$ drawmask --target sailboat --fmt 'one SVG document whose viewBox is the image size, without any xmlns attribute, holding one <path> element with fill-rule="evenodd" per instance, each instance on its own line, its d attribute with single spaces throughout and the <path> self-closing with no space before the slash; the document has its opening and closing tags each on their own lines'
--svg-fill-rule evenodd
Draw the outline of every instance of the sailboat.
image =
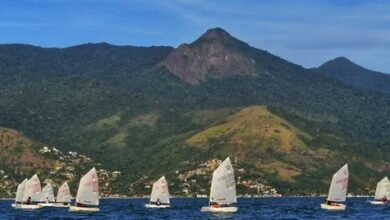
<svg viewBox="0 0 390 220">
<path fill-rule="evenodd" d="M 168 189 L 168 185 L 166 180 L 164 176 L 163 176 L 153 184 L 152 192 L 151 194 L 150 203 L 145 205 L 145 207 L 150 208 L 169 208 L 170 206 L 170 195 Z"/>
<path fill-rule="evenodd" d="M 39 179 L 37 175 L 36 174 L 30 178 L 26 183 L 25 185 L 25 189 L 23 195 L 22 204 L 15 206 L 15 208 L 28 209 L 38 209 L 43 207 L 37 203 L 40 202 L 41 196 L 41 184 Z"/>
<path fill-rule="evenodd" d="M 70 193 L 70 189 L 67 183 L 65 182 L 58 190 L 56 202 L 54 207 L 70 207 L 70 204 L 72 197 Z"/>
<path fill-rule="evenodd" d="M 17 191 L 15 199 L 15 203 L 12 204 L 12 207 L 17 208 L 21 203 L 22 205 L 24 192 L 25 190 L 25 186 L 28 180 L 26 177 L 22 183 L 18 184 Z"/>
<path fill-rule="evenodd" d="M 202 207 L 201 212 L 237 212 L 238 208 L 234 206 L 237 202 L 236 195 L 236 188 L 235 181 L 234 172 L 229 156 L 219 166 L 213 173 L 209 202 L 209 206 L 205 207 Z"/>
<path fill-rule="evenodd" d="M 98 179 L 97 174 L 95 168 L 92 168 L 89 172 L 82 177 L 80 181 L 78 191 L 77 190 L 76 202 L 75 206 L 70 206 L 69 211 L 77 211 L 96 212 L 100 211 L 99 207 L 99 190 Z"/>
<path fill-rule="evenodd" d="M 348 168 L 348 164 L 346 164 L 334 174 L 332 180 L 330 187 L 328 196 L 326 200 L 326 203 L 322 203 L 321 206 L 322 209 L 333 210 L 344 210 L 346 209 L 346 205 L 341 203 L 346 201 L 346 198 L 348 186 L 349 173 Z"/>
<path fill-rule="evenodd" d="M 49 182 L 45 187 L 43 187 L 41 195 L 41 203 L 38 204 L 42 206 L 43 207 L 53 207 L 55 204 L 55 199 L 54 192 L 53 188 Z"/>
<path fill-rule="evenodd" d="M 382 180 L 377 183 L 376 191 L 375 192 L 375 196 L 373 201 L 370 201 L 371 204 L 376 205 L 383 205 L 387 204 L 387 201 L 390 197 L 390 183 L 388 178 L 386 177 L 385 176 Z"/>
</svg>

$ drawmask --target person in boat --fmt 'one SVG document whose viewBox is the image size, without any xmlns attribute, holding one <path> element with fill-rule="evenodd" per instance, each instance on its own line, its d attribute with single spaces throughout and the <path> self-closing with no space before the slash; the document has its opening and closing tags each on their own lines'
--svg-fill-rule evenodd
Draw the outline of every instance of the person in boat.
<svg viewBox="0 0 390 220">
<path fill-rule="evenodd" d="M 50 198 L 46 197 L 46 203 L 49 203 L 49 199 Z"/>
<path fill-rule="evenodd" d="M 27 201 L 26 202 L 27 205 L 31 204 L 31 197 L 28 197 Z"/>
<path fill-rule="evenodd" d="M 76 203 L 76 206 L 79 207 L 86 207 L 86 205 L 81 203 Z"/>
<path fill-rule="evenodd" d="M 219 208 L 222 206 L 216 202 L 210 202 L 210 204 L 209 205 L 214 208 Z"/>
<path fill-rule="evenodd" d="M 382 199 L 382 202 L 385 204 L 389 203 L 388 202 L 388 200 L 386 196 L 385 195 Z"/>
<path fill-rule="evenodd" d="M 157 198 L 156 205 L 158 206 L 162 205 L 161 204 L 160 200 L 158 199 Z"/>
<path fill-rule="evenodd" d="M 338 204 L 329 200 L 325 199 L 327 205 L 332 206 L 338 206 Z"/>
</svg>

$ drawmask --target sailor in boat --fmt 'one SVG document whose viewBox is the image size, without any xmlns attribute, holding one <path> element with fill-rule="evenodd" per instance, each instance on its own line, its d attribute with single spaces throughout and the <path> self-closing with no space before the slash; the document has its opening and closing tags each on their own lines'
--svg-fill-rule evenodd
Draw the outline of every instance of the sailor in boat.
<svg viewBox="0 0 390 220">
<path fill-rule="evenodd" d="M 86 207 L 86 205 L 81 203 L 76 202 L 76 206 L 79 207 Z"/>
<path fill-rule="evenodd" d="M 46 203 L 49 203 L 49 199 L 50 198 L 46 197 Z"/>
<path fill-rule="evenodd" d="M 209 202 L 209 206 L 213 208 L 229 207 L 233 207 L 235 205 L 234 203 L 228 204 L 220 204 L 216 202 Z"/>
<path fill-rule="evenodd" d="M 28 197 L 27 201 L 26 202 L 27 205 L 30 205 L 31 203 L 31 197 Z"/>
<path fill-rule="evenodd" d="M 382 200 L 384 204 L 387 204 L 388 202 L 388 200 L 386 196 L 384 196 Z"/>
<path fill-rule="evenodd" d="M 159 198 L 158 200 L 157 198 L 156 202 L 150 201 L 149 204 L 156 205 L 156 206 L 165 205 L 169 205 L 169 203 L 162 203 Z"/>
<path fill-rule="evenodd" d="M 216 208 L 220 208 L 221 206 L 221 205 L 215 202 L 210 202 L 209 206 L 210 204 L 210 207 Z"/>
<path fill-rule="evenodd" d="M 329 200 L 326 198 L 325 199 L 325 203 L 330 206 L 338 206 L 338 204 L 334 202 Z"/>
</svg>

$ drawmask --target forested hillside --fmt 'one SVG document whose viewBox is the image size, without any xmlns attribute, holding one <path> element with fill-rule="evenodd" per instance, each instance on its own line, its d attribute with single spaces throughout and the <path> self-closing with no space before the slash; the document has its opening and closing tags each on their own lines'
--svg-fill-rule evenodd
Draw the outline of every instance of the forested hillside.
<svg viewBox="0 0 390 220">
<path fill-rule="evenodd" d="M 386 172 L 390 149 L 390 99 L 388 95 L 351 86 L 325 75 L 309 70 L 240 41 L 221 29 L 211 29 L 194 42 L 174 49 L 170 47 L 145 47 L 115 46 L 104 43 L 82 45 L 63 49 L 53 48 L 42 48 L 25 45 L 0 45 L 0 126 L 14 128 L 41 142 L 67 150 L 82 152 L 109 167 L 125 172 L 131 170 L 126 182 L 136 181 L 144 175 L 153 176 L 174 172 L 178 168 L 190 170 L 207 160 L 229 156 L 238 158 L 240 167 L 246 167 L 255 178 L 266 180 L 283 192 L 294 193 L 316 189 L 309 187 L 318 184 L 324 191 L 328 186 L 326 181 L 337 167 L 347 162 L 351 162 L 353 189 L 357 191 L 366 191 L 372 188 L 371 184 Z M 261 136 L 268 125 L 275 135 L 265 139 Z M 240 65 L 228 65 L 223 60 L 231 58 Z M 191 71 L 186 71 L 185 67 L 191 60 Z M 270 122 L 260 117 L 275 117 Z"/>
</svg>

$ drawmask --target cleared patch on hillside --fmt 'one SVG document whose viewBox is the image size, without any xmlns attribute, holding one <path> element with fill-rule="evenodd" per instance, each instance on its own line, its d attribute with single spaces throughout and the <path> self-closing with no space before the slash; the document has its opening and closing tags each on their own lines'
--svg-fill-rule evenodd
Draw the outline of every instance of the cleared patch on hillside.
<svg viewBox="0 0 390 220">
<path fill-rule="evenodd" d="M 226 144 L 243 145 L 255 145 L 264 144 L 263 148 L 271 147 L 275 150 L 283 152 L 290 151 L 294 149 L 301 149 L 306 147 L 304 143 L 298 137 L 298 135 L 308 136 L 308 135 L 300 131 L 288 122 L 270 112 L 263 106 L 253 106 L 245 108 L 234 114 L 226 118 L 226 122 L 209 128 L 198 133 L 186 140 L 186 144 L 201 147 L 208 147 L 211 141 L 218 139 L 222 139 L 225 140 Z"/>
<path fill-rule="evenodd" d="M 257 167 L 263 169 L 267 170 L 270 174 L 273 173 L 277 174 L 280 180 L 285 181 L 294 182 L 294 177 L 300 175 L 302 172 L 302 170 L 296 167 L 280 161 L 276 160 L 268 163 L 262 163 L 260 162 L 256 164 Z"/>
<path fill-rule="evenodd" d="M 261 170 L 266 174 L 273 174 L 281 181 L 295 182 L 294 178 L 304 173 L 310 173 L 322 168 L 321 165 L 327 161 L 331 161 L 338 155 L 327 149 L 315 147 L 309 147 L 304 143 L 303 138 L 309 140 L 313 138 L 279 116 L 272 113 L 264 106 L 252 106 L 243 108 L 234 114 L 228 116 L 220 124 L 212 126 L 191 136 L 191 137 L 185 140 L 185 144 L 189 146 L 205 152 L 209 152 L 213 155 L 228 156 L 235 156 L 240 161 Z"/>
<path fill-rule="evenodd" d="M 20 171 L 28 171 L 32 170 L 36 168 L 51 168 L 54 164 L 54 160 L 46 159 L 33 150 L 33 145 L 36 144 L 33 140 L 27 137 L 21 133 L 15 130 L 1 127 L 0 130 L 0 163 L 4 165 L 11 165 L 15 167 Z"/>
</svg>

